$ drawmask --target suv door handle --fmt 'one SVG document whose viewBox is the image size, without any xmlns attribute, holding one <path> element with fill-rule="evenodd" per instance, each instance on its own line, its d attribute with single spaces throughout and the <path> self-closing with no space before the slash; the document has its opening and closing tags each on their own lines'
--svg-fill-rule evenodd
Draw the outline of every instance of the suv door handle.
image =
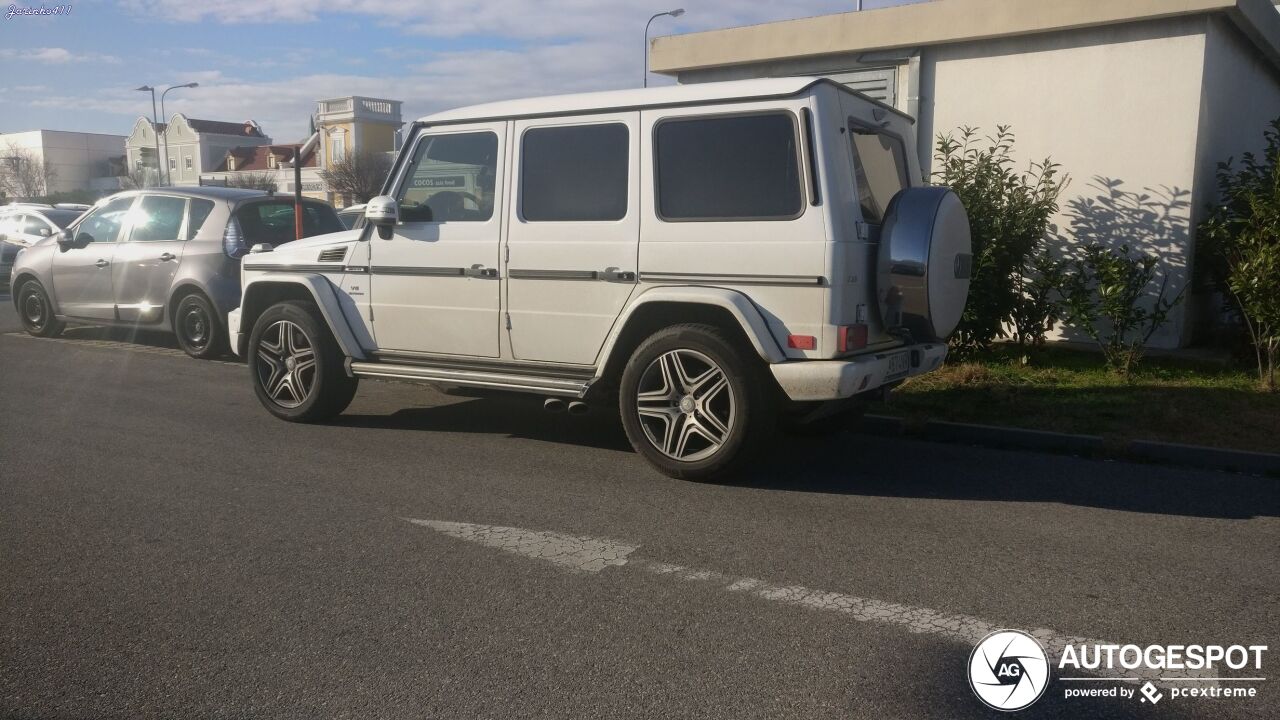
<svg viewBox="0 0 1280 720">
<path fill-rule="evenodd" d="M 165 252 L 158 259 L 163 262 L 171 261 L 177 259 L 177 256 L 171 253 Z"/>
<path fill-rule="evenodd" d="M 104 259 L 98 259 L 95 265 L 99 268 L 103 268 L 109 266 L 110 263 Z"/>
<path fill-rule="evenodd" d="M 485 268 L 482 264 L 468 268 L 466 268 L 464 272 L 467 276 L 487 278 L 497 278 L 497 269 L 493 268 Z"/>
</svg>

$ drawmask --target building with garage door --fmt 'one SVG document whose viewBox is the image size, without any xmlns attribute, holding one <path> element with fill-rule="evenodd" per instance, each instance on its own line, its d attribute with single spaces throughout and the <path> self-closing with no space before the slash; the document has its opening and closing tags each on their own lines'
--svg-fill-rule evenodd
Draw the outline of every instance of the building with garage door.
<svg viewBox="0 0 1280 720">
<path fill-rule="evenodd" d="M 687 83 L 758 77 L 824 74 L 917 117 L 916 141 L 928 174 L 936 136 L 967 125 L 994 132 L 996 125 L 1013 125 L 1020 163 L 1052 157 L 1072 179 L 1063 197 L 1054 242 L 1121 241 L 1160 256 L 1175 288 L 1187 282 L 1193 270 L 1194 228 L 1216 195 L 1215 172 L 1218 161 L 1262 148 L 1266 123 L 1280 116 L 1280 15 L 1269 0 L 937 0 L 915 4 L 659 38 L 651 42 L 650 69 Z M 1186 346 L 1206 329 L 1217 305 L 1207 293 L 1192 293 L 1152 344 L 1164 347 Z"/>
</svg>

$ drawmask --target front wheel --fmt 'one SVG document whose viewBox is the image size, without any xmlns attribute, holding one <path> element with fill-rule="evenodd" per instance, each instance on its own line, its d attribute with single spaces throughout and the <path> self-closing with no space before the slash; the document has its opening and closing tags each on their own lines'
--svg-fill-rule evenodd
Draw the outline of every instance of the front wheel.
<svg viewBox="0 0 1280 720">
<path fill-rule="evenodd" d="M 623 424 L 632 446 L 654 466 L 668 476 L 685 479 L 708 479 L 732 473 L 767 442 L 775 420 L 772 389 L 752 349 L 715 326 L 689 323 L 663 329 L 642 342 L 631 357 L 623 373 L 619 390 L 619 403 Z"/>
<path fill-rule="evenodd" d="M 279 418 L 293 422 L 322 422 L 339 414 L 351 403 L 359 381 L 347 375 L 344 366 L 344 355 L 313 303 L 286 300 L 269 308 L 255 322 L 246 351 L 247 363 L 256 396 L 266 409 Z"/>
<path fill-rule="evenodd" d="M 54 315 L 52 306 L 46 293 L 38 281 L 29 279 L 20 286 L 17 296 L 17 305 L 22 325 L 29 334 L 39 337 L 55 337 L 61 333 L 66 326 Z"/>
</svg>

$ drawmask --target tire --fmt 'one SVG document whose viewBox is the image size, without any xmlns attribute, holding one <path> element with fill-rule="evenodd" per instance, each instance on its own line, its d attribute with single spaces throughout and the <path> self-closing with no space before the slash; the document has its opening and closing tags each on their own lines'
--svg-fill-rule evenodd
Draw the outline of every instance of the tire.
<svg viewBox="0 0 1280 720">
<path fill-rule="evenodd" d="M 39 337 L 55 337 L 61 334 L 66 324 L 56 318 L 53 311 L 52 305 L 45 291 L 37 280 L 28 280 L 20 285 L 17 295 L 17 309 L 23 327 L 29 334 Z"/>
<path fill-rule="evenodd" d="M 663 474 L 679 479 L 706 480 L 729 475 L 742 467 L 770 438 L 776 419 L 773 387 L 753 349 L 716 326 L 701 324 L 682 324 L 660 330 L 643 341 L 635 350 L 623 371 L 619 389 L 619 410 L 626 433 L 634 449 Z"/>
<path fill-rule="evenodd" d="M 226 336 L 216 310 L 210 301 L 202 294 L 193 292 L 182 297 L 177 304 L 172 320 L 173 331 L 182 350 L 192 357 L 199 359 L 209 359 L 222 354 L 226 344 Z"/>
<path fill-rule="evenodd" d="M 300 301 L 285 301 L 272 306 L 262 313 L 254 325 L 246 351 L 247 364 L 256 396 L 269 412 L 286 421 L 307 423 L 322 422 L 340 414 L 352 402 L 359 380 L 346 375 L 345 356 L 313 303 Z"/>
</svg>

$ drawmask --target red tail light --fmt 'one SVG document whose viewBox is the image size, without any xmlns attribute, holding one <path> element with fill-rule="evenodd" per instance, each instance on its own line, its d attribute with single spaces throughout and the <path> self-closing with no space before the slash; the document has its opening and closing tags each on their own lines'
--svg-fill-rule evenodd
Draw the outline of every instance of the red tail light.
<svg viewBox="0 0 1280 720">
<path fill-rule="evenodd" d="M 838 352 L 849 352 L 865 348 L 867 346 L 868 334 L 868 328 L 866 324 L 856 324 L 847 326 L 840 326 L 838 334 Z"/>
<path fill-rule="evenodd" d="M 789 348 L 804 350 L 816 350 L 817 346 L 817 341 L 815 336 L 801 335 L 788 335 L 787 344 Z"/>
</svg>

